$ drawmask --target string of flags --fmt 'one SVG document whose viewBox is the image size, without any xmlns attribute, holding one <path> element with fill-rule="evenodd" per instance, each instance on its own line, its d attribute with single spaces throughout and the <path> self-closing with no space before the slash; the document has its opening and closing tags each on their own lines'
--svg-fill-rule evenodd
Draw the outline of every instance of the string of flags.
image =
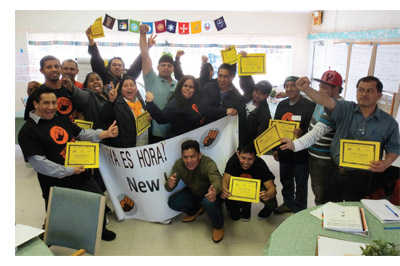
<svg viewBox="0 0 400 266">
<path fill-rule="evenodd" d="M 130 19 L 118 19 L 114 18 L 107 14 L 105 14 L 103 26 L 113 31 L 113 29 L 116 23 L 118 31 L 128 31 L 136 33 L 139 33 L 139 28 L 140 24 L 145 24 L 149 25 L 149 30 L 148 34 L 156 33 L 158 34 L 168 32 L 168 33 L 185 35 L 187 34 L 208 33 L 212 32 L 214 28 L 218 31 L 224 30 L 227 26 L 223 17 L 223 16 L 212 21 L 208 21 L 202 20 L 191 22 L 179 22 L 167 19 L 151 22 L 142 22 Z"/>
</svg>

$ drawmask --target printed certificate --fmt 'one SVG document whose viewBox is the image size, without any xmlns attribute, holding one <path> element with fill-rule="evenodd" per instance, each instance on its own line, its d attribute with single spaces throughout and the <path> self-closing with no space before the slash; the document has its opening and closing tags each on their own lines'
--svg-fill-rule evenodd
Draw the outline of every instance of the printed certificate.
<svg viewBox="0 0 400 266">
<path fill-rule="evenodd" d="M 76 124 L 83 129 L 92 129 L 93 125 L 93 122 L 89 121 L 75 119 L 74 123 L 75 121 L 75 125 Z"/>
<path fill-rule="evenodd" d="M 262 180 L 256 179 L 243 178 L 231 176 L 230 181 L 229 189 L 231 194 L 231 197 L 229 197 L 229 200 L 233 200 L 258 203 L 259 201 L 259 197 L 261 181 Z"/>
<path fill-rule="evenodd" d="M 147 129 L 151 126 L 150 115 L 150 113 L 146 111 L 137 117 L 136 118 L 136 131 L 138 136 L 144 132 Z"/>
<path fill-rule="evenodd" d="M 93 39 L 103 37 L 105 37 L 102 23 L 103 19 L 104 18 L 100 17 L 95 20 L 95 21 L 91 26 L 91 32 L 90 37 Z"/>
<path fill-rule="evenodd" d="M 264 53 L 255 53 L 253 54 L 247 54 L 247 56 L 242 56 L 240 53 L 238 56 L 238 75 L 240 76 L 244 76 L 262 74 L 266 75 L 266 54 Z"/>
<path fill-rule="evenodd" d="M 271 126 L 254 140 L 254 144 L 257 152 L 257 155 L 260 156 L 264 154 L 271 149 L 281 144 L 280 140 L 281 138 L 280 134 L 276 125 L 272 125 L 274 126 Z"/>
<path fill-rule="evenodd" d="M 221 55 L 223 63 L 226 63 L 232 65 L 236 63 L 238 58 L 237 53 L 235 46 L 232 46 L 227 49 L 221 50 Z"/>
<path fill-rule="evenodd" d="M 273 126 L 271 125 L 276 125 L 278 129 L 279 133 L 282 138 L 285 137 L 286 137 L 292 140 L 296 139 L 294 134 L 294 130 L 300 126 L 300 122 L 292 121 L 286 121 L 282 120 L 270 119 L 269 123 L 269 127 Z"/>
<path fill-rule="evenodd" d="M 94 143 L 83 141 L 79 142 L 68 142 L 66 148 L 66 152 L 65 167 L 74 167 L 82 165 L 86 168 L 99 168 L 99 143 Z"/>
<path fill-rule="evenodd" d="M 380 153 L 380 142 L 368 141 L 349 140 L 345 139 L 340 139 L 340 149 L 339 166 L 355 168 L 362 169 L 369 169 L 370 163 L 372 161 L 378 161 Z"/>
</svg>

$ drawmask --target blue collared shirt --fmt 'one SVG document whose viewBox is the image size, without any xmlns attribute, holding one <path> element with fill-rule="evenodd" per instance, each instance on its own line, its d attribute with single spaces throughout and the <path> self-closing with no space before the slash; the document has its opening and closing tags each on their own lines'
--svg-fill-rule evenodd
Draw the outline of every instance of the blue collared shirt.
<svg viewBox="0 0 400 266">
<path fill-rule="evenodd" d="M 336 104 L 335 108 L 331 111 L 325 108 L 327 114 L 336 121 L 336 133 L 332 142 L 331 149 L 331 155 L 336 165 L 339 165 L 340 151 L 340 139 L 345 139 L 380 142 L 380 159 L 382 158 L 383 150 L 388 153 L 400 154 L 400 145 L 399 128 L 398 124 L 394 118 L 382 110 L 377 105 L 375 112 L 366 118 L 365 119 L 357 103 L 348 101 L 339 101 L 335 99 Z"/>
</svg>

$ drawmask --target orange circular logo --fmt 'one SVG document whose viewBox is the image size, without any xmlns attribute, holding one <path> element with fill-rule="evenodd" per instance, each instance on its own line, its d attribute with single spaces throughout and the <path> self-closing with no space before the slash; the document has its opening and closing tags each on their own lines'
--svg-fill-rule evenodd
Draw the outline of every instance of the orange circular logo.
<svg viewBox="0 0 400 266">
<path fill-rule="evenodd" d="M 252 179 L 252 176 L 251 175 L 246 173 L 242 173 L 240 176 L 240 177 L 245 178 Z"/>
<path fill-rule="evenodd" d="M 58 100 L 57 101 L 58 109 L 57 109 L 59 113 L 65 115 L 65 114 L 69 114 L 72 110 L 72 103 L 69 98 L 64 97 L 60 97 L 56 99 Z"/>
<path fill-rule="evenodd" d="M 289 112 L 288 112 L 283 115 L 281 120 L 288 121 L 292 121 L 292 118 L 293 114 Z"/>
<path fill-rule="evenodd" d="M 50 133 L 51 138 L 53 139 L 55 143 L 59 144 L 63 144 L 67 143 L 69 136 L 65 129 L 62 128 L 58 126 L 55 126 L 51 128 Z"/>
</svg>

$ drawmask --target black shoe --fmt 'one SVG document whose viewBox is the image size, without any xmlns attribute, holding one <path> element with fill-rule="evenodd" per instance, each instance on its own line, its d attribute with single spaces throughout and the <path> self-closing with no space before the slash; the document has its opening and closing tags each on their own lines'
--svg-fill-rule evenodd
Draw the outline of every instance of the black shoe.
<svg viewBox="0 0 400 266">
<path fill-rule="evenodd" d="M 293 210 L 287 206 L 283 204 L 281 205 L 277 208 L 274 210 L 272 211 L 276 214 L 281 214 L 286 213 L 293 212 Z"/>
<path fill-rule="evenodd" d="M 258 219 L 263 220 L 267 219 L 271 214 L 272 213 L 272 209 L 271 211 L 266 205 L 258 214 Z"/>
<path fill-rule="evenodd" d="M 110 214 L 112 213 L 111 209 L 106 205 L 105 210 L 105 214 L 109 215 Z"/>
<path fill-rule="evenodd" d="M 240 219 L 245 222 L 248 222 L 251 218 L 251 209 L 246 209 L 248 210 L 242 209 L 240 216 Z"/>
<path fill-rule="evenodd" d="M 112 231 L 109 230 L 105 228 L 104 229 L 102 233 L 102 240 L 109 241 L 111 241 L 115 239 L 116 238 L 116 234 Z"/>
<path fill-rule="evenodd" d="M 239 214 L 235 214 L 231 212 L 229 212 L 230 216 L 233 221 L 238 221 L 240 219 L 240 215 Z"/>
</svg>

